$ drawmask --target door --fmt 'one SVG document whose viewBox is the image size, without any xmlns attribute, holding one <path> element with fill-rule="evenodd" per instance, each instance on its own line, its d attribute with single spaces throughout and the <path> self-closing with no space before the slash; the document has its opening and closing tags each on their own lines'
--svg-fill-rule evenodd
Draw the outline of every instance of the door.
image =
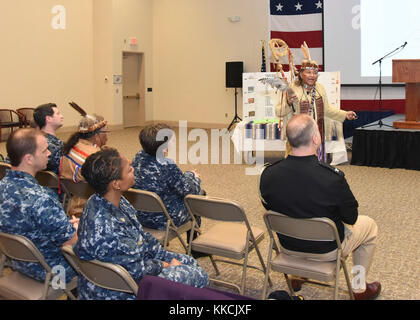
<svg viewBox="0 0 420 320">
<path fill-rule="evenodd" d="M 132 53 L 124 52 L 123 56 L 123 123 L 124 127 L 131 127 L 144 125 L 145 119 L 145 91 L 144 68 L 144 57 L 142 53 Z"/>
</svg>

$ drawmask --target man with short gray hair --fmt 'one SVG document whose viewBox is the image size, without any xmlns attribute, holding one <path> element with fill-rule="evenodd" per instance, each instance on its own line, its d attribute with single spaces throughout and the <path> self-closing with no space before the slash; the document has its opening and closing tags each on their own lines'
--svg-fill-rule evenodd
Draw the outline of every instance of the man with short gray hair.
<svg viewBox="0 0 420 320">
<path fill-rule="evenodd" d="M 318 160 L 316 155 L 321 142 L 321 137 L 316 123 L 309 115 L 302 114 L 291 117 L 286 129 L 286 135 L 291 147 L 291 153 L 288 157 L 269 166 L 262 172 L 260 180 L 260 193 L 263 205 L 268 210 L 272 210 L 294 218 L 302 218 L 325 217 L 335 222 L 342 244 L 342 255 L 345 257 L 352 253 L 354 266 L 359 266 L 367 275 L 373 256 L 376 245 L 377 231 L 377 226 L 374 220 L 367 216 L 358 215 L 358 204 L 348 184 L 342 171 Z M 318 260 L 330 261 L 335 260 L 337 247 L 336 241 L 309 241 L 278 235 L 282 251 L 289 254 L 298 255 L 302 252 L 308 253 Z M 359 287 L 353 287 L 354 295 L 357 300 L 374 299 L 380 294 L 381 286 L 379 282 L 367 283 L 363 281 Z M 296 291 L 300 290 L 303 281 L 294 279 L 292 285 Z"/>
</svg>

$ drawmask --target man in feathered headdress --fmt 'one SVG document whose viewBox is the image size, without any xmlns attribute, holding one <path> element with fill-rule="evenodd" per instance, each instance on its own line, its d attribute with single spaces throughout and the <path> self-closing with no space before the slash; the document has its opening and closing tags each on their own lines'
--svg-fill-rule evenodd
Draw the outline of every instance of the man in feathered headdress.
<svg viewBox="0 0 420 320">
<path fill-rule="evenodd" d="M 286 99 L 281 99 L 276 107 L 276 115 L 283 118 L 283 126 L 281 136 L 284 140 L 286 136 L 285 131 L 288 122 L 294 114 L 304 113 L 310 115 L 317 123 L 321 134 L 322 142 L 320 149 L 318 151 L 318 159 L 326 163 L 325 140 L 332 140 L 331 129 L 326 127 L 325 117 L 342 122 L 346 119 L 352 120 L 357 118 L 355 111 L 346 111 L 340 110 L 329 105 L 326 93 L 324 87 L 319 83 L 317 83 L 319 68 L 317 62 L 311 59 L 307 44 L 305 41 L 301 48 L 305 57 L 302 61 L 300 70 L 297 75 L 298 79 L 290 86 L 295 94 L 287 94 Z"/>
</svg>

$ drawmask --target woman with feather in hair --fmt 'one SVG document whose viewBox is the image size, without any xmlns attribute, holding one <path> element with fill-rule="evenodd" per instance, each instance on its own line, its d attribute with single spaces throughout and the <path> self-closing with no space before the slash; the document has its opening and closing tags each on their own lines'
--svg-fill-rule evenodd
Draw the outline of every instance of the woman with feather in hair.
<svg viewBox="0 0 420 320">
<path fill-rule="evenodd" d="M 81 173 L 81 168 L 88 156 L 100 150 L 107 142 L 107 132 L 108 134 L 107 123 L 103 117 L 95 114 L 90 115 L 81 113 L 83 117 L 80 121 L 76 132 L 72 134 L 63 147 L 63 155 L 60 160 L 59 175 L 60 179 L 67 179 L 71 180 L 75 183 L 85 180 Z M 69 214 L 78 217 L 81 215 L 84 205 L 87 199 L 76 197 L 72 197 L 69 206 Z"/>
</svg>

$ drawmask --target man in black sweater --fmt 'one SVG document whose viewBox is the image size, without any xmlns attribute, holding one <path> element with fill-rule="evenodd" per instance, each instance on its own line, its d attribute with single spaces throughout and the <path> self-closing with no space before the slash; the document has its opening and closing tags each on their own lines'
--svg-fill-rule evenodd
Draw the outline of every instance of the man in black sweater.
<svg viewBox="0 0 420 320">
<path fill-rule="evenodd" d="M 265 208 L 296 218 L 326 217 L 335 222 L 342 243 L 343 255 L 345 257 L 352 253 L 354 266 L 358 266 L 359 276 L 367 275 L 373 256 L 376 245 L 377 231 L 377 226 L 374 220 L 366 216 L 358 215 L 358 203 L 350 189 L 342 171 L 327 164 L 317 161 L 316 152 L 321 142 L 321 138 L 315 121 L 307 115 L 301 114 L 293 117 L 289 122 L 286 129 L 286 135 L 292 149 L 291 154 L 284 160 L 279 161 L 267 167 L 260 176 L 260 195 Z M 335 242 L 308 241 L 278 235 L 283 252 L 296 255 L 302 252 L 308 253 L 316 260 L 330 261 L 335 259 L 337 246 Z M 353 289 L 356 299 L 373 299 L 377 297 L 382 289 L 379 282 L 370 283 L 353 281 Z M 293 285 L 295 289 L 300 289 L 301 282 L 294 280 Z"/>
</svg>

